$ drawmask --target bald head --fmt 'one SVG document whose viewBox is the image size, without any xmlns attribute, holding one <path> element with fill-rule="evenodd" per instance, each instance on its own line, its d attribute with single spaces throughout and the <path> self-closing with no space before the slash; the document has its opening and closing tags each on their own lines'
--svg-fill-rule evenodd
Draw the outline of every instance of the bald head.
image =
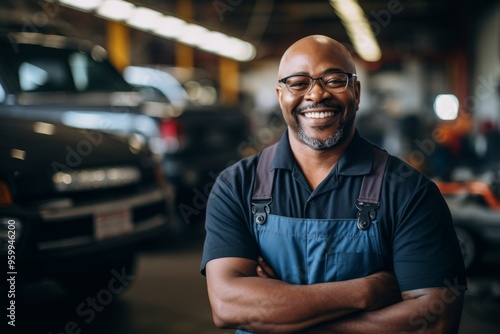
<svg viewBox="0 0 500 334">
<path fill-rule="evenodd" d="M 290 75 L 289 71 L 292 63 L 298 58 L 319 56 L 323 55 L 329 57 L 335 58 L 342 66 L 344 71 L 352 73 L 356 73 L 356 70 L 352 56 L 345 46 L 333 39 L 329 37 L 321 35 L 312 35 L 303 38 L 297 41 L 288 48 L 283 55 L 280 62 L 278 74 L 279 77 Z"/>
</svg>

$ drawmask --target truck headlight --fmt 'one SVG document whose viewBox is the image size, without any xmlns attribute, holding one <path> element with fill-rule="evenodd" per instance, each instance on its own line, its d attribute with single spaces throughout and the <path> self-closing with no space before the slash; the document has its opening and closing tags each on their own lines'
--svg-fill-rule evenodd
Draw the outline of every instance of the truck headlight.
<svg viewBox="0 0 500 334">
<path fill-rule="evenodd" d="M 61 192 L 81 190 L 96 189 L 109 188 L 134 184 L 140 182 L 141 175 L 139 169 L 135 167 L 106 167 L 108 168 L 90 169 L 55 173 L 52 178 L 55 189 Z"/>
</svg>

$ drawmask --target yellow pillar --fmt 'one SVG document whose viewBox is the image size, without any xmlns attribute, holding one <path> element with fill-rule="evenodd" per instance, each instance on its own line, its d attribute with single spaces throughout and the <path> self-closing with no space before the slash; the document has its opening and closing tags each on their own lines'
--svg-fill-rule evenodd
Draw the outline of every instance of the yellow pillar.
<svg viewBox="0 0 500 334">
<path fill-rule="evenodd" d="M 180 43 L 176 43 L 175 51 L 176 59 L 176 66 L 180 67 L 189 68 L 194 68 L 194 51 L 192 47 Z M 178 0 L 177 5 L 177 15 L 181 18 L 189 21 L 192 19 L 193 11 L 192 0 Z"/>
<path fill-rule="evenodd" d="M 126 66 L 130 65 L 130 31 L 128 27 L 120 23 L 113 21 L 107 21 L 107 47 L 109 55 L 110 62 L 121 72 Z"/>
<path fill-rule="evenodd" d="M 219 73 L 219 77 L 221 97 L 221 103 L 228 105 L 235 105 L 238 103 L 239 85 L 239 64 L 238 62 L 224 57 L 220 57 L 219 67 L 220 67 Z"/>
</svg>

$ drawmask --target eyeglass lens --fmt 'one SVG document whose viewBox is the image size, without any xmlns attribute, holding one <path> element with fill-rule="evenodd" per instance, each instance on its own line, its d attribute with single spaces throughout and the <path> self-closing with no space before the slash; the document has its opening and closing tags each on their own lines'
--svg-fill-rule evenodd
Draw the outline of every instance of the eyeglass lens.
<svg viewBox="0 0 500 334">
<path fill-rule="evenodd" d="M 333 92 L 339 92 L 344 90 L 347 86 L 349 78 L 346 74 L 342 73 L 331 73 L 329 74 L 325 74 L 318 78 L 314 79 L 308 76 L 300 75 L 292 76 L 288 78 L 285 83 L 288 89 L 292 94 L 297 95 L 301 95 L 305 94 L 310 91 L 312 87 L 315 80 L 320 80 L 322 86 L 326 91 Z"/>
</svg>

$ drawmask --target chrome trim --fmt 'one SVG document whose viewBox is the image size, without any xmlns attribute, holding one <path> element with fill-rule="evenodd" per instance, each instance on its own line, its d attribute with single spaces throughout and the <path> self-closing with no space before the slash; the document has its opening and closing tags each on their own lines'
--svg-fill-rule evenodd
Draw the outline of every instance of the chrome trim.
<svg viewBox="0 0 500 334">
<path fill-rule="evenodd" d="M 38 249 L 41 250 L 47 250 L 64 248 L 68 247 L 72 247 L 81 246 L 92 243 L 94 239 L 92 237 L 88 236 L 80 236 L 82 237 L 78 237 L 63 239 L 55 241 L 50 241 L 38 243 Z"/>
<path fill-rule="evenodd" d="M 134 228 L 133 232 L 120 235 L 115 236 L 117 237 L 111 237 L 101 240 L 97 240 L 92 236 L 83 236 L 58 240 L 54 241 L 50 241 L 38 243 L 38 249 L 42 251 L 82 246 L 93 244 L 98 244 L 101 242 L 105 242 L 109 240 L 114 240 L 120 237 L 127 237 L 136 235 L 136 234 L 144 232 L 160 226 L 167 223 L 167 215 L 159 214 L 155 216 L 143 221 L 136 226 L 134 224 Z"/>
<path fill-rule="evenodd" d="M 157 189 L 146 193 L 139 194 L 133 197 L 120 200 L 110 201 L 103 203 L 96 204 L 71 208 L 66 208 L 61 210 L 53 209 L 55 210 L 43 209 L 39 212 L 46 223 L 56 222 L 61 220 L 75 218 L 87 215 L 92 215 L 96 213 L 116 210 L 118 208 L 131 208 L 157 201 L 166 200 L 165 192 L 161 189 Z"/>
<path fill-rule="evenodd" d="M 128 92 L 124 91 L 124 92 L 100 93 L 102 92 L 88 92 L 77 94 L 73 93 L 55 92 L 44 93 L 40 92 L 25 92 L 18 95 L 17 102 L 22 105 L 49 105 L 54 104 L 54 101 L 61 105 L 83 106 L 87 107 L 92 106 L 97 107 L 108 106 L 130 108 L 138 107 L 142 101 L 140 93 L 132 91 Z"/>
</svg>

